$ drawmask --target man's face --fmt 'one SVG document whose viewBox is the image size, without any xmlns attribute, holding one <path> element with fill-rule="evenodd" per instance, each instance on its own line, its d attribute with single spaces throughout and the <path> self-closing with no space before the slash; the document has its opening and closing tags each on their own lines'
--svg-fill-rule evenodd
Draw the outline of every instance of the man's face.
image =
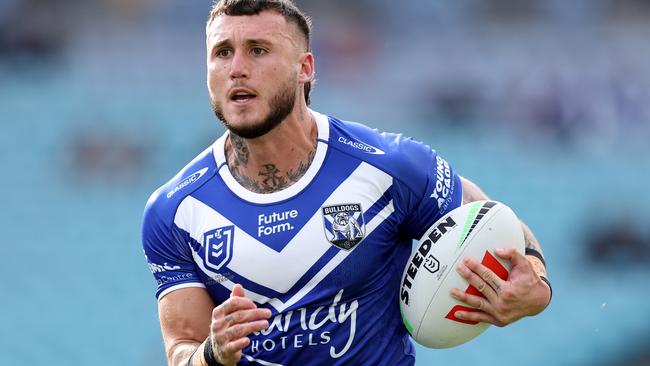
<svg viewBox="0 0 650 366">
<path fill-rule="evenodd" d="M 304 82 L 303 67 L 302 62 L 305 57 L 304 45 L 296 27 L 285 20 L 282 15 L 272 11 L 264 11 L 258 15 L 246 16 L 232 16 L 222 15 L 214 19 L 208 30 L 207 39 L 207 81 L 212 107 L 216 114 L 233 133 L 245 138 L 255 138 L 263 135 L 275 127 L 292 112 L 298 94 L 300 81 Z"/>
</svg>

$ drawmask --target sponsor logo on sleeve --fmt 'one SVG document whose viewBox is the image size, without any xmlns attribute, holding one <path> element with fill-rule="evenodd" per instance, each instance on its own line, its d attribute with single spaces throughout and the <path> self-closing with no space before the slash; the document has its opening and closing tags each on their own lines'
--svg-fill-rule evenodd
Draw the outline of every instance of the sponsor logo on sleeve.
<svg viewBox="0 0 650 366">
<path fill-rule="evenodd" d="M 179 270 L 182 268 L 179 266 L 170 265 L 166 262 L 161 265 L 153 262 L 149 258 L 145 253 L 144 255 L 150 270 L 153 274 L 160 273 L 168 271 L 174 271 Z"/>
<path fill-rule="evenodd" d="M 338 138 L 338 142 L 359 150 L 369 154 L 380 155 L 384 155 L 385 152 L 375 147 L 360 141 L 356 140 L 350 140 L 342 136 Z"/>
<path fill-rule="evenodd" d="M 172 276 L 168 276 L 164 275 L 157 277 L 156 281 L 159 287 L 166 284 L 179 282 L 191 279 L 195 276 L 191 273 L 180 273 L 182 274 L 177 274 Z"/>
<path fill-rule="evenodd" d="M 207 172 L 208 168 L 209 167 L 206 167 L 192 174 L 188 177 L 186 178 L 173 189 L 167 193 L 167 198 L 171 198 L 175 193 L 193 183 L 197 181 Z"/>
<path fill-rule="evenodd" d="M 179 266 L 174 266 L 170 265 L 167 263 L 163 263 L 162 265 L 151 262 L 148 262 L 148 266 L 151 272 L 155 274 L 156 273 L 160 273 L 168 271 L 174 271 L 179 270 L 182 268 Z"/>
<path fill-rule="evenodd" d="M 453 189 L 453 185 L 449 163 L 439 156 L 436 156 L 436 180 L 434 189 L 430 197 L 436 200 L 439 209 L 444 210 L 448 204 L 448 200 L 450 197 L 450 193 Z"/>
</svg>

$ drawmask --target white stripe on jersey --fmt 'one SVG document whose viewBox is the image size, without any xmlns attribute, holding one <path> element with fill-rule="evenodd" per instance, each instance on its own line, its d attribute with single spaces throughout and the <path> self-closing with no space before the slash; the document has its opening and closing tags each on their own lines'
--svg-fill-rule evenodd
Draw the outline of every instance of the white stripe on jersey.
<svg viewBox="0 0 650 366">
<path fill-rule="evenodd" d="M 203 288 L 207 287 L 203 283 L 199 282 L 191 282 L 187 283 L 183 283 L 176 285 L 170 287 L 161 292 L 158 296 L 157 300 L 159 301 L 166 295 L 172 292 L 173 291 L 185 288 Z"/>
<path fill-rule="evenodd" d="M 272 299 L 269 303 L 280 312 L 289 307 L 301 299 L 311 291 L 315 287 L 331 272 L 350 254 L 363 242 L 362 242 L 350 250 L 349 251 L 341 250 L 301 289 L 291 298 L 285 303 L 276 298 Z M 393 200 L 391 200 L 388 205 L 373 218 L 366 226 L 366 236 L 373 232 L 384 220 L 394 212 Z"/>
<path fill-rule="evenodd" d="M 305 225 L 292 239 L 282 251 L 278 252 L 270 248 L 239 228 L 214 209 L 188 195 L 181 203 L 175 217 L 175 224 L 181 229 L 189 233 L 192 238 L 202 244 L 204 232 L 223 226 L 235 225 L 234 244 L 232 258 L 226 267 L 250 281 L 280 293 L 287 293 L 298 281 L 332 246 L 324 235 L 322 211 L 318 209 Z M 378 168 L 363 162 L 355 170 L 320 206 L 359 202 L 364 210 L 369 209 L 393 185 L 393 178 Z M 265 296 L 247 290 L 247 295 L 259 303 L 270 302 L 279 312 L 298 301 L 332 271 L 352 251 L 341 251 L 327 264 L 300 290 L 286 304 L 277 299 L 270 300 Z M 366 224 L 366 237 L 394 211 L 392 201 L 370 222 Z M 201 270 L 210 275 L 216 273 L 206 268 L 201 257 L 192 250 L 194 259 Z M 231 281 L 223 281 L 222 277 L 220 284 L 231 290 L 234 285 Z M 349 202 L 349 197 L 355 197 L 355 202 Z M 197 217 L 201 218 L 200 222 L 194 221 Z"/>
<path fill-rule="evenodd" d="M 248 355 L 244 354 L 241 355 L 250 361 L 258 363 L 265 366 L 283 366 L 282 364 L 272 363 L 267 361 L 259 360 L 261 359 L 256 359 Z"/>
<path fill-rule="evenodd" d="M 268 303 L 275 308 L 278 312 L 282 312 L 289 307 L 297 302 L 310 292 L 315 287 L 349 255 L 362 243 L 360 243 L 351 250 L 347 251 L 342 250 L 338 253 L 302 288 L 296 292 L 296 294 L 285 303 L 277 298 L 270 299 L 267 297 L 250 290 L 245 289 L 245 296 L 260 304 Z M 366 226 L 366 236 L 370 235 L 374 230 L 394 212 L 393 200 L 373 218 Z M 199 268 L 209 275 L 217 275 L 205 267 L 201 258 L 196 252 L 192 251 L 193 257 Z M 235 283 L 228 280 L 221 280 L 220 284 L 225 287 L 231 292 Z"/>
</svg>

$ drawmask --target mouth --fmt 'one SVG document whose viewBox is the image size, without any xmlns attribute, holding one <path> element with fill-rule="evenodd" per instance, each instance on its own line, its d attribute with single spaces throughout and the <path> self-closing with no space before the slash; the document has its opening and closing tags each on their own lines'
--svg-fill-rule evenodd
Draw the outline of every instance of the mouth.
<svg viewBox="0 0 650 366">
<path fill-rule="evenodd" d="M 229 94 L 229 100 L 234 103 L 238 105 L 245 105 L 253 101 L 257 96 L 256 94 L 249 90 L 241 88 L 237 88 L 232 90 Z"/>
</svg>

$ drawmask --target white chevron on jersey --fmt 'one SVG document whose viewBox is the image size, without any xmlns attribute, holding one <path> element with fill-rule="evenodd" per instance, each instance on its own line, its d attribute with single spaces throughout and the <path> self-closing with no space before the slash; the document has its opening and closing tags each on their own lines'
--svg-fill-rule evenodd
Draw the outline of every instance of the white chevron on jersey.
<svg viewBox="0 0 650 366">
<path fill-rule="evenodd" d="M 270 299 L 267 297 L 247 289 L 245 289 L 245 296 L 260 304 L 268 304 L 274 307 L 278 312 L 282 312 L 297 302 L 310 292 L 315 287 L 361 244 L 361 243 L 348 251 L 342 250 L 336 255 L 302 288 L 295 293 L 288 301 L 284 302 L 277 298 Z M 394 212 L 394 207 L 392 199 L 388 205 L 377 214 L 366 226 L 367 231 L 366 236 L 370 235 L 376 228 Z M 205 267 L 201 256 L 192 250 L 192 254 L 197 266 L 205 273 L 211 276 L 216 276 L 216 273 Z M 224 280 L 222 277 L 218 282 L 232 292 L 235 283 L 229 280 Z"/>
<path fill-rule="evenodd" d="M 344 260 L 349 255 L 364 241 L 354 247 L 349 251 L 341 250 L 301 289 L 290 299 L 286 302 L 283 302 L 276 298 L 272 299 L 269 303 L 275 308 L 281 311 L 296 303 L 306 295 Z M 373 232 L 378 226 L 394 212 L 393 200 L 391 200 L 388 205 L 371 220 L 366 226 L 366 236 Z"/>
<path fill-rule="evenodd" d="M 332 247 L 325 237 L 322 229 L 323 217 L 319 206 L 310 219 L 282 250 L 278 252 L 262 243 L 238 227 L 214 209 L 188 195 L 181 203 L 175 217 L 175 224 L 181 229 L 186 231 L 196 241 L 203 244 L 203 233 L 218 227 L 235 225 L 235 234 L 236 246 L 227 268 L 249 280 L 279 293 L 287 293 L 309 269 Z M 323 202 L 321 206 L 349 203 L 349 197 L 357 197 L 355 203 L 360 203 L 365 213 L 388 189 L 393 183 L 393 178 L 381 170 L 364 162 Z M 270 300 L 265 296 L 248 291 L 255 301 L 262 303 L 269 302 L 280 311 L 299 300 L 332 271 L 351 251 L 341 251 L 322 268 L 315 277 L 286 304 L 277 299 Z M 366 226 L 366 237 L 394 211 L 392 201 Z M 203 260 L 192 250 L 197 265 L 206 273 L 217 275 L 203 266 Z M 224 281 L 220 284 L 231 290 L 234 285 L 231 281 Z M 201 224 L 191 221 L 197 217 L 201 217 Z"/>
</svg>

